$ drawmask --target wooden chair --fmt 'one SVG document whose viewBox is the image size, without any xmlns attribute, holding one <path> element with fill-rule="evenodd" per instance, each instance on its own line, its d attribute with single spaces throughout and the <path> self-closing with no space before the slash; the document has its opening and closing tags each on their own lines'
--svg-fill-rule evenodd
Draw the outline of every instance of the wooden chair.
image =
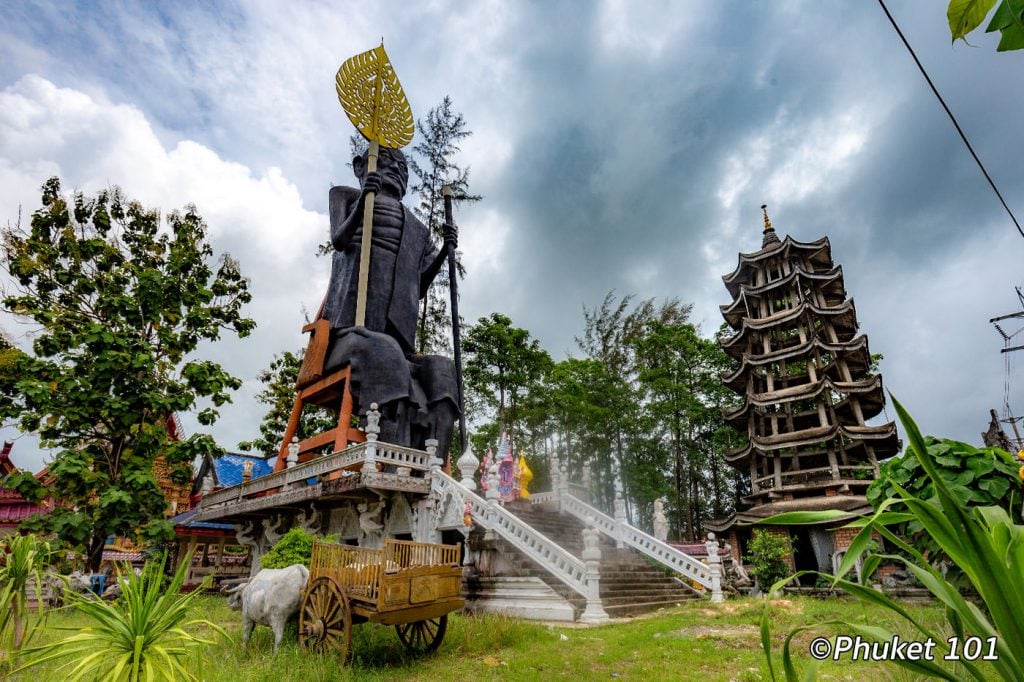
<svg viewBox="0 0 1024 682">
<path fill-rule="evenodd" d="M 324 319 L 318 319 L 302 328 L 304 333 L 309 332 L 311 336 L 298 377 L 296 397 L 274 470 L 281 471 L 287 467 L 288 447 L 297 431 L 304 405 L 313 405 L 340 410 L 336 427 L 299 441 L 299 463 L 307 461 L 313 457 L 315 452 L 328 445 L 332 445 L 335 452 L 342 450 L 352 443 L 365 442 L 365 434 L 359 429 L 351 426 L 353 402 L 350 386 L 350 367 L 346 366 L 326 376 L 323 373 L 331 331 L 329 322 Z"/>
</svg>

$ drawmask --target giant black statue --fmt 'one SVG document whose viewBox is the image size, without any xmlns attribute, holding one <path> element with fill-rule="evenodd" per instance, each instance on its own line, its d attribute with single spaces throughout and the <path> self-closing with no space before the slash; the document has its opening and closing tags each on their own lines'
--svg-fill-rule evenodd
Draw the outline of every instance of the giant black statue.
<svg viewBox="0 0 1024 682">
<path fill-rule="evenodd" d="M 334 249 L 331 277 L 322 315 L 331 325 L 331 338 L 324 369 L 325 374 L 349 364 L 355 412 L 364 417 L 372 402 L 379 404 L 381 412 L 381 441 L 423 449 L 426 438 L 437 438 L 441 457 L 447 452 L 458 411 L 458 388 L 454 364 L 449 358 L 416 354 L 414 348 L 420 302 L 444 262 L 444 251 L 436 250 L 428 230 L 402 203 L 408 184 L 408 168 L 402 151 L 381 147 L 376 172 L 367 173 L 367 154 L 353 158 L 353 168 L 362 190 L 341 186 L 331 188 L 329 201 L 331 239 Z M 375 193 L 365 320 L 364 327 L 354 327 L 359 273 L 359 261 L 365 198 L 370 191 Z M 455 244 L 457 237 L 453 226 L 445 225 L 445 244 Z"/>
</svg>

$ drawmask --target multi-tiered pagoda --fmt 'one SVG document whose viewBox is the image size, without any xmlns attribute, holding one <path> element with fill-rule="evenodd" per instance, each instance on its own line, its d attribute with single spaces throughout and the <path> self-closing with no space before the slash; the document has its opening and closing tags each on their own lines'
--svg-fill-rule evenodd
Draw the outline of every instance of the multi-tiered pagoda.
<svg viewBox="0 0 1024 682">
<path fill-rule="evenodd" d="M 728 463 L 750 477 L 751 492 L 743 501 L 751 507 L 725 523 L 710 524 L 722 531 L 733 526 L 732 521 L 749 522 L 786 511 L 840 509 L 854 516 L 870 509 L 863 494 L 878 473 L 878 461 L 895 454 L 899 446 L 894 422 L 871 426 L 867 422 L 883 411 L 884 399 L 880 375 L 871 374 L 867 337 L 859 334 L 853 299 L 847 299 L 841 267 L 833 264 L 828 237 L 807 243 L 777 237 L 765 210 L 762 249 L 752 253 L 740 253 L 737 269 L 722 278 L 734 301 L 720 308 L 734 334 L 721 340 L 723 348 L 739 365 L 723 380 L 744 399 L 740 407 L 727 411 L 724 418 L 746 436 L 746 445 L 726 453 Z M 822 527 L 809 534 L 794 533 L 798 548 L 802 541 L 812 546 L 819 568 L 830 568 L 825 556 L 848 544 Z"/>
</svg>

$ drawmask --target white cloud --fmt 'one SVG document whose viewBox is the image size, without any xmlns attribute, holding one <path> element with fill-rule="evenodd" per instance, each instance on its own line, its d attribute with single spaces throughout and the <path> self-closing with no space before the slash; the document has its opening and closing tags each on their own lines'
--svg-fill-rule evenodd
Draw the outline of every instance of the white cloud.
<svg viewBox="0 0 1024 682">
<path fill-rule="evenodd" d="M 26 223 L 38 202 L 38 188 L 49 175 L 59 174 L 66 190 L 76 189 L 90 193 L 117 183 L 129 197 L 166 212 L 193 202 L 207 222 L 215 253 L 229 252 L 240 261 L 243 273 L 250 277 L 254 301 L 245 311 L 260 324 L 252 339 L 239 342 L 229 338 L 205 350 L 248 384 L 235 396 L 236 404 L 223 410 L 224 420 L 213 428 L 222 445 L 231 448 L 240 440 L 254 436 L 263 409 L 255 403 L 252 379 L 276 351 L 297 348 L 302 342 L 300 304 L 315 312 L 326 285 L 329 260 L 314 258 L 315 247 L 326 238 L 327 217 L 304 207 L 296 187 L 275 167 L 256 173 L 193 141 L 181 140 L 171 149 L 164 148 L 143 113 L 131 106 L 114 104 L 71 89 L 59 88 L 39 76 L 26 76 L 0 94 L 0 215 L 15 216 L 22 206 Z"/>
</svg>

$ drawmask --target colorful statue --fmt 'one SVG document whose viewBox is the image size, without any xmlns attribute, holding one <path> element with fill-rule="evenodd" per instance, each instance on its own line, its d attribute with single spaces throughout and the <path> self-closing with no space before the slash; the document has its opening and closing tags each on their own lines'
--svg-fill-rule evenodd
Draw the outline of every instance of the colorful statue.
<svg viewBox="0 0 1024 682">
<path fill-rule="evenodd" d="M 484 455 L 484 457 L 480 468 L 481 476 L 480 486 L 483 491 L 487 491 L 490 483 L 488 482 L 490 467 L 493 462 L 493 456 L 492 451 L 489 447 Z"/>
<path fill-rule="evenodd" d="M 511 443 L 507 433 L 502 435 L 499 445 L 497 457 L 499 481 L 498 485 L 499 497 L 502 502 L 509 502 L 518 498 L 519 494 L 518 485 L 518 472 L 512 453 Z"/>
<path fill-rule="evenodd" d="M 528 490 L 528 485 L 532 480 L 533 476 L 532 472 L 528 466 L 522 451 L 521 450 L 519 459 L 518 468 L 519 485 L 520 491 L 518 496 L 522 499 L 529 499 L 530 494 Z"/>
</svg>

